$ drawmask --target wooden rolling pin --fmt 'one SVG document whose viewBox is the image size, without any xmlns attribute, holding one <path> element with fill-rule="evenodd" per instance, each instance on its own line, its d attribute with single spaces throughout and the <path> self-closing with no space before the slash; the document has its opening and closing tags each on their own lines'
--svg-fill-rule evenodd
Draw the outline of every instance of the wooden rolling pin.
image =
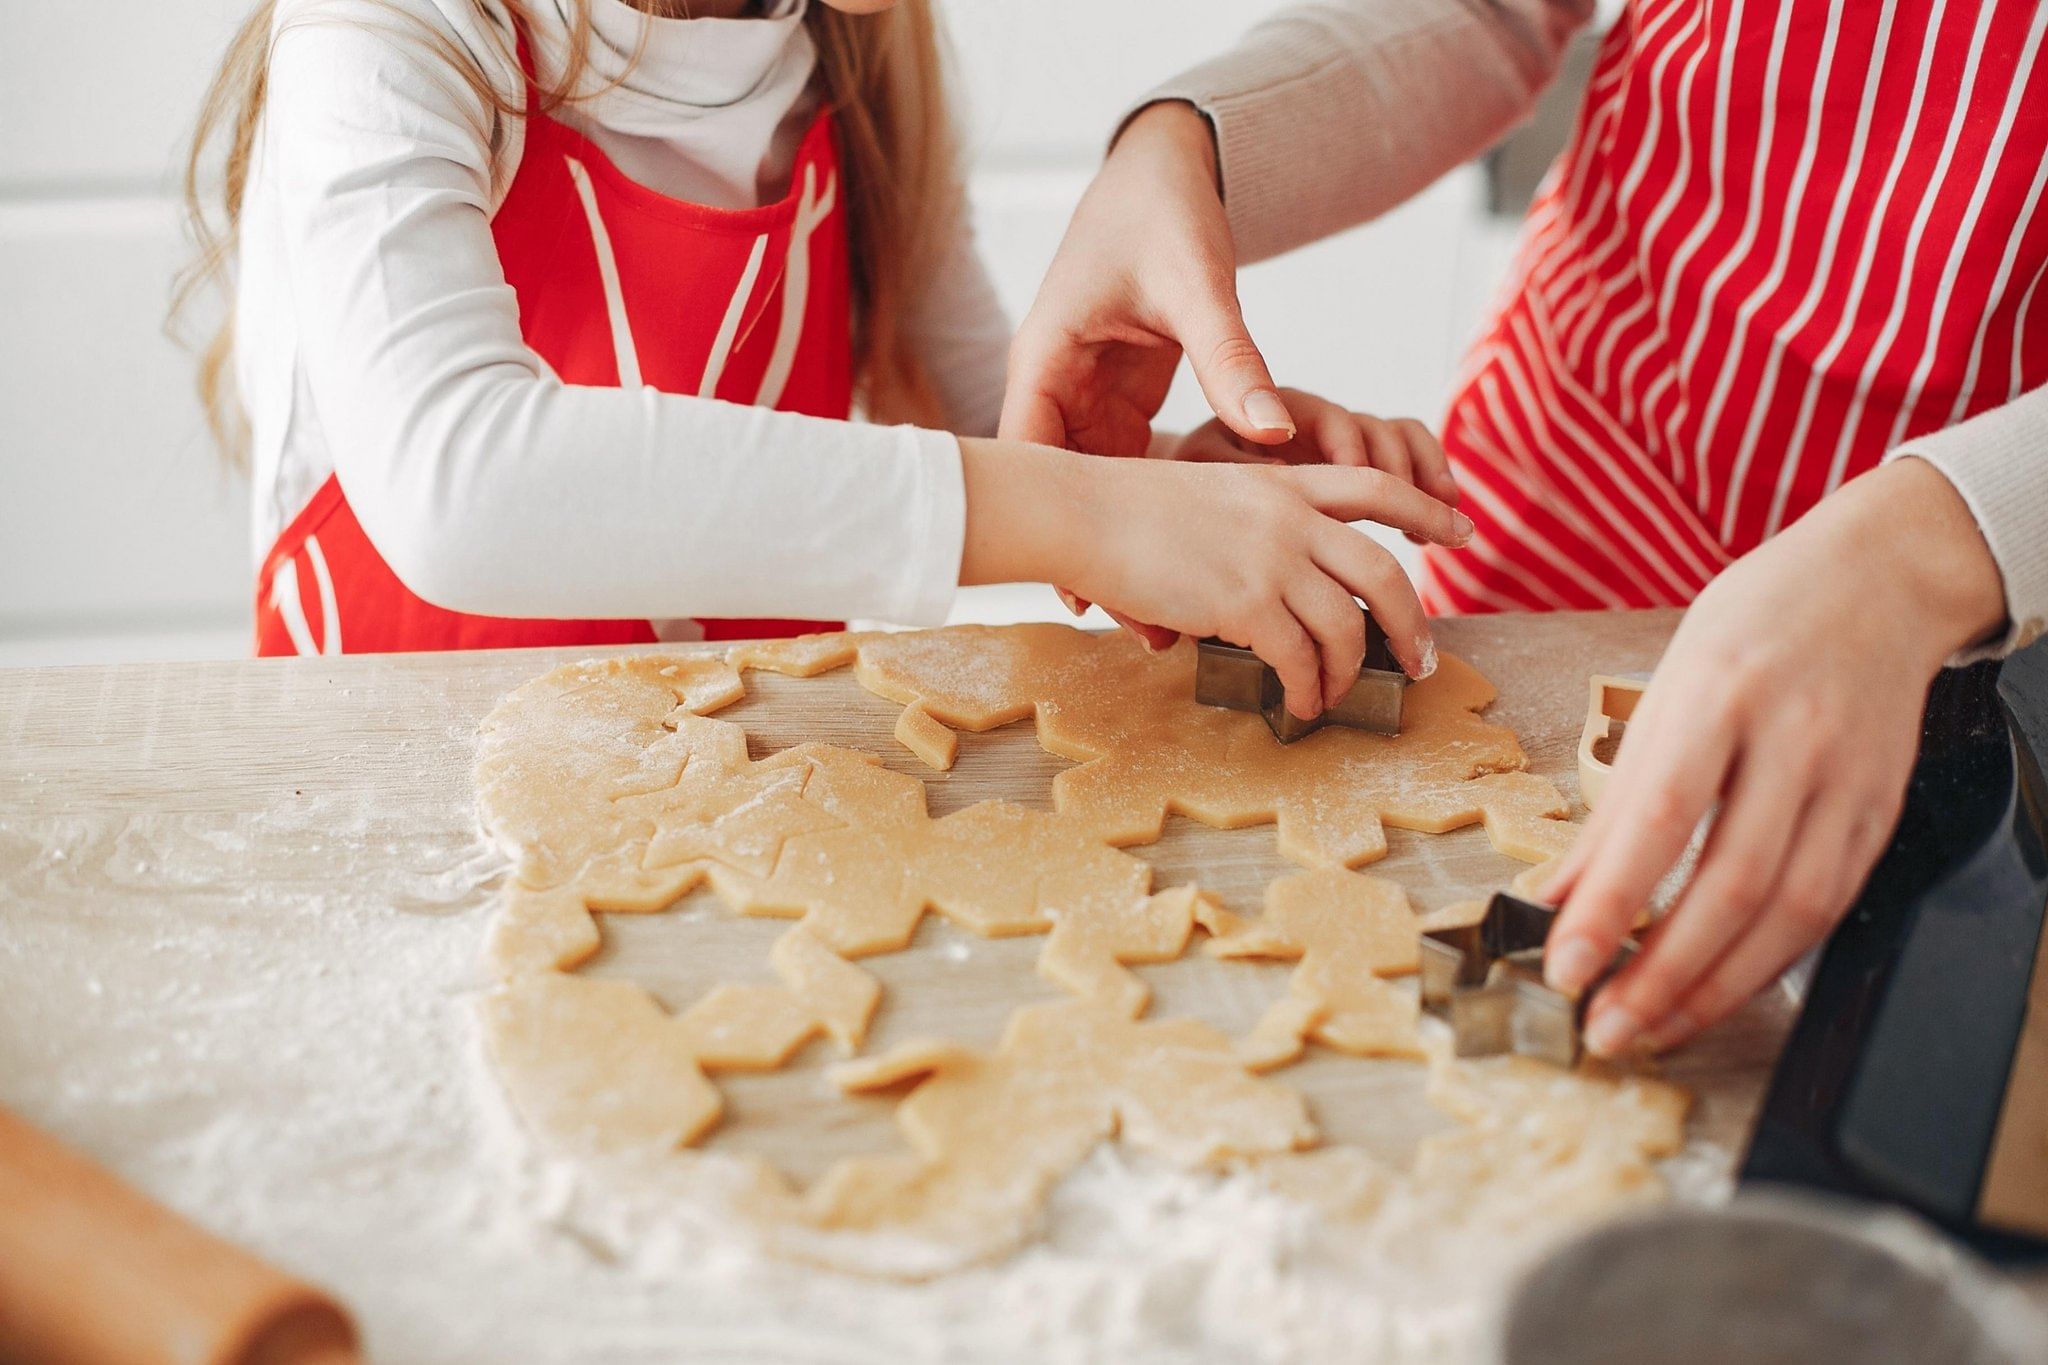
<svg viewBox="0 0 2048 1365">
<path fill-rule="evenodd" d="M 42 1365 L 339 1365 L 360 1360 L 353 1323 L 333 1299 L 187 1222 L 5 1110 L 0 1110 L 0 1362 Z"/>
</svg>

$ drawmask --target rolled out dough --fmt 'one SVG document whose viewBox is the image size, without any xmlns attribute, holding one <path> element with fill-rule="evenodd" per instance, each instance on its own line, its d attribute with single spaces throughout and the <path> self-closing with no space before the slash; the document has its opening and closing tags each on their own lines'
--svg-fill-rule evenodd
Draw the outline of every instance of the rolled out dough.
<svg viewBox="0 0 2048 1365">
<path fill-rule="evenodd" d="M 911 1084 L 897 1114 L 909 1151 L 849 1159 L 802 1192 L 756 1161 L 736 1183 L 735 1215 L 792 1253 L 864 1266 L 830 1248 L 880 1235 L 938 1247 L 926 1269 L 999 1254 L 1025 1236 L 1049 1186 L 1110 1135 L 1187 1166 L 1255 1161 L 1276 1188 L 1343 1190 L 1346 1209 L 1459 1198 L 1476 1207 L 1503 1181 L 1549 1183 L 1553 1204 L 1587 1207 L 1656 1188 L 1650 1160 L 1677 1140 L 1684 1098 L 1654 1082 L 1452 1062 L 1418 1029 L 1412 994 L 1386 979 L 1414 971 L 1419 920 L 1396 884 L 1346 869 L 1384 855 L 1382 823 L 1431 832 L 1482 822 L 1496 848 L 1534 862 L 1569 842 L 1566 802 L 1548 782 L 1526 773 L 1514 735 L 1479 718 L 1494 690 L 1458 659 L 1411 689 L 1397 738 L 1329 728 L 1291 747 L 1275 744 L 1260 718 L 1194 704 L 1191 648 L 1150 657 L 1125 638 L 1035 626 L 819 637 L 738 647 L 729 656 L 653 655 L 566 665 L 515 690 L 484 722 L 476 777 L 482 818 L 516 865 L 488 940 L 482 1032 L 505 1093 L 530 1134 L 553 1151 L 592 1162 L 709 1162 L 686 1149 L 719 1119 L 718 1071 L 776 1068 L 816 1035 L 857 1053 L 881 990 L 854 958 L 904 948 L 927 912 L 986 936 L 1046 934 L 1038 968 L 1073 999 L 1019 1009 L 993 1052 L 934 1041 L 843 1064 L 837 1079 L 849 1092 Z M 1033 715 L 1042 746 L 1078 763 L 1055 779 L 1050 813 L 990 800 L 932 819 L 922 783 L 850 750 L 811 743 L 755 759 L 741 727 L 705 715 L 743 696 L 742 668 L 809 675 L 850 663 L 866 688 L 905 706 L 896 736 L 931 766 L 950 765 L 960 729 L 981 730 Z M 739 913 L 793 918 L 759 980 L 724 982 L 675 1015 L 637 985 L 576 974 L 600 941 L 591 911 L 655 912 L 703 883 Z M 1317 1139 L 1299 1095 L 1258 1072 L 1291 1062 L 1309 1038 L 1341 1051 L 1429 1059 L 1438 1103 L 1462 1125 L 1426 1142 L 1413 1172 L 1380 1172 L 1363 1154 L 1297 1153 Z M 1222 826 L 1275 822 L 1280 848 L 1308 869 L 1274 882 L 1257 919 L 1235 917 L 1190 885 L 1155 890 L 1150 867 L 1122 848 L 1157 838 L 1169 810 Z M 1125 964 L 1178 957 L 1199 923 L 1214 955 L 1298 960 L 1288 992 L 1249 1036 L 1234 1042 L 1195 1020 L 1143 1020 L 1149 992 Z M 1325 1183 L 1290 1172 L 1308 1161 L 1346 1177 Z"/>
</svg>

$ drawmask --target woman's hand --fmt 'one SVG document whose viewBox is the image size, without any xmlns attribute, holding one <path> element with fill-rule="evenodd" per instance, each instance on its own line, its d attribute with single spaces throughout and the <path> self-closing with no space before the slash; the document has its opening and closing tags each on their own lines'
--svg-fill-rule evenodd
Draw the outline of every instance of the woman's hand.
<svg viewBox="0 0 2048 1365">
<path fill-rule="evenodd" d="M 1699 821 L 1719 803 L 1695 872 L 1671 909 L 1646 935 L 1643 950 L 1591 1003 L 1586 1034 L 1589 1051 L 1610 1057 L 1638 1044 L 1667 1049 L 1731 1013 L 1829 934 L 1848 908 L 1894 829 L 1916 751 L 1928 687 L 1947 656 L 1992 632 L 2005 614 L 2000 576 L 1963 500 L 1932 465 L 1904 458 L 1856 480 L 1784 533 L 1738 560 L 1689 609 L 1632 719 L 1600 805 L 1542 895 L 1561 908 L 1545 954 L 1552 985 L 1575 992 L 1595 977 L 1689 843 Z"/>
<path fill-rule="evenodd" d="M 1162 102 L 1145 108 L 1129 122 L 1077 208 L 1046 277 L 1012 344 L 1001 436 L 1107 456 L 1147 454 L 1155 418 L 1184 351 L 1212 409 L 1230 430 L 1255 445 L 1277 445 L 1293 438 L 1296 426 L 1242 320 L 1236 295 L 1234 246 L 1218 188 L 1213 134 L 1206 119 L 1186 103 Z"/>
<path fill-rule="evenodd" d="M 1323 464 L 1380 469 L 1455 507 L 1460 493 L 1441 444 L 1424 424 L 1412 418 L 1386 419 L 1347 410 L 1339 404 L 1296 389 L 1279 390 L 1296 425 L 1296 435 L 1279 443 L 1247 441 L 1217 418 L 1180 437 L 1157 440 L 1153 455 L 1183 461 L 1293 464 Z"/>
<path fill-rule="evenodd" d="M 1371 519 L 1449 547 L 1465 543 L 1472 531 L 1470 520 L 1400 478 L 1368 468 L 1276 467 L 1099 458 L 1009 443 L 962 439 L 968 513 L 961 582 L 1057 581 L 1119 613 L 1180 633 L 1221 638 L 1249 647 L 1277 671 L 1292 714 L 1311 719 L 1346 694 L 1356 680 L 1366 647 L 1357 598 L 1371 609 L 1397 660 L 1412 677 L 1426 676 L 1434 667 L 1434 642 L 1413 588 L 1391 552 L 1344 523 Z"/>
</svg>

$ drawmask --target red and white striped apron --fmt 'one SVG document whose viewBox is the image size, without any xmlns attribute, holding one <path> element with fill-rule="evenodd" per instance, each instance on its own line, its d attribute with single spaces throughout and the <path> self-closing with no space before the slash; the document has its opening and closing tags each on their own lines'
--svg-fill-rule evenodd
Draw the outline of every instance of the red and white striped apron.
<svg viewBox="0 0 2048 1365">
<path fill-rule="evenodd" d="M 1470 357 L 1444 431 L 1478 534 L 1466 550 L 1425 552 L 1424 599 L 1436 611 L 1631 607 L 1688 603 L 1715 574 L 1905 439 L 1959 422 L 2048 381 L 2048 214 L 2037 213 L 2048 178 L 2048 4 L 2038 0 L 1632 0 L 1604 45 L 1573 137 L 1532 209 L 1508 289 Z"/>
<path fill-rule="evenodd" d="M 642 387 L 845 419 L 851 409 L 850 290 L 844 205 L 832 119 L 822 111 L 800 144 L 787 197 L 749 210 L 722 210 L 668 198 L 631 181 L 586 137 L 538 111 L 530 80 L 523 155 L 491 230 L 506 278 L 517 294 L 523 339 L 565 384 Z M 492 618 L 448 611 L 426 602 L 405 587 L 364 533 L 336 476 L 331 476 L 276 541 L 257 578 L 256 641 L 259 655 L 287 655 L 652 642 L 655 628 L 645 620 L 578 621 Z M 709 620 L 700 622 L 704 639 L 743 638 L 837 628 L 837 623 L 793 620 Z"/>
</svg>

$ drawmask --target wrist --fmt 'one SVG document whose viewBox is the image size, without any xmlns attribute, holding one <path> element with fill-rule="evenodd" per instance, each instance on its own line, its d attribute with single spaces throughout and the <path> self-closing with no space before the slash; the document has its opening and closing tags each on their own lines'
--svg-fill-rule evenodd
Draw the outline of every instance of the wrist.
<svg viewBox="0 0 2048 1365">
<path fill-rule="evenodd" d="M 1894 584 L 1900 596 L 1899 606 L 1917 626 L 1935 668 L 1952 655 L 1997 634 L 2007 615 L 2000 569 L 1966 502 L 1944 475 L 1927 461 L 1909 457 L 1892 461 L 1848 484 L 1824 505 L 1837 504 L 1828 525 L 1851 562 L 1866 566 L 1873 582 Z"/>
<path fill-rule="evenodd" d="M 1110 158 L 1144 154 L 1162 155 L 1196 173 L 1222 197 L 1220 163 L 1214 128 L 1207 116 L 1185 100 L 1161 100 L 1144 106 L 1123 125 L 1111 143 Z"/>
<path fill-rule="evenodd" d="M 1075 496 L 1076 464 L 1085 457 L 1051 447 L 1015 441 L 960 438 L 966 516 L 959 581 L 962 586 L 1008 582 L 1067 582 L 1088 535 L 1079 525 L 1086 500 Z"/>
</svg>

